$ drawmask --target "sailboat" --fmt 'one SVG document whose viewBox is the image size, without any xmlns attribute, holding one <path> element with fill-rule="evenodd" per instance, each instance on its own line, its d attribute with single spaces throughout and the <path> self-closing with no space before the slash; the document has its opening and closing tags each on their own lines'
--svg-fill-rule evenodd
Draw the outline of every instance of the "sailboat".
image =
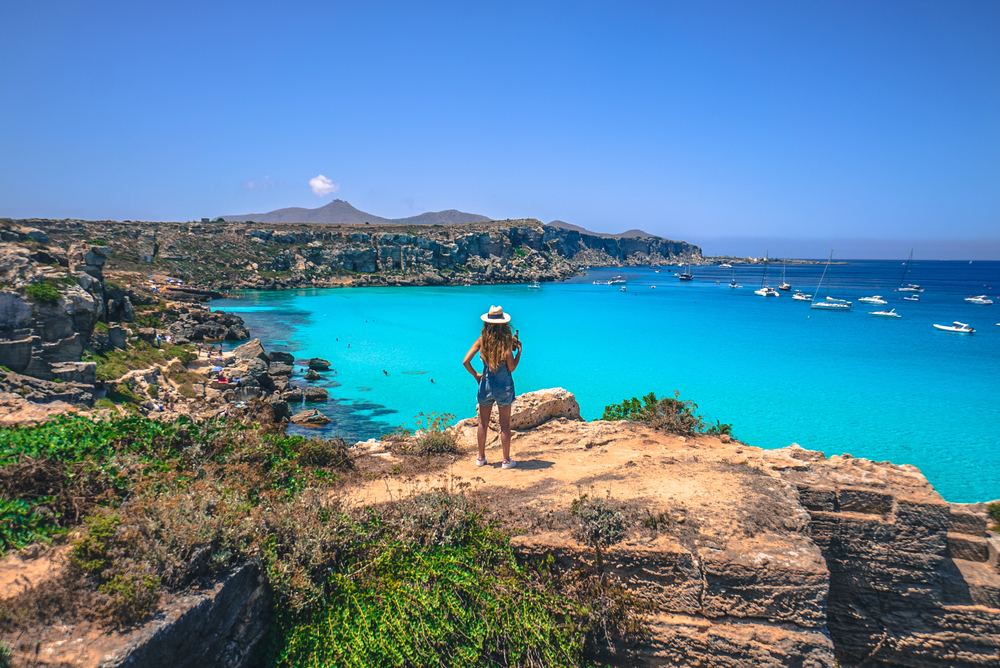
<svg viewBox="0 0 1000 668">
<path fill-rule="evenodd" d="M 693 281 L 693 274 L 689 273 L 690 263 L 687 263 L 688 269 L 679 274 L 678 275 L 679 280 L 684 281 Z M 683 269 L 684 263 L 679 266 Z"/>
<path fill-rule="evenodd" d="M 791 286 L 786 282 L 785 275 L 786 257 L 783 255 L 782 275 L 781 279 L 781 283 L 778 288 L 778 290 L 787 291 L 791 291 Z"/>
<path fill-rule="evenodd" d="M 850 301 L 834 299 L 828 296 L 829 286 L 827 281 L 826 294 L 825 300 L 821 302 L 816 301 L 814 296 L 811 305 L 811 309 L 818 309 L 836 311 L 846 311 L 851 310 L 852 306 Z M 831 250 L 830 257 L 822 275 L 820 283 L 817 289 L 817 295 L 824 282 L 832 259 L 833 250 Z"/>
<path fill-rule="evenodd" d="M 742 286 L 739 286 L 735 278 L 735 269 L 733 269 L 732 277 L 731 281 L 729 285 L 730 288 L 738 288 Z"/>
<path fill-rule="evenodd" d="M 905 280 L 911 264 L 913 256 L 913 250 L 911 247 L 911 253 L 905 265 L 903 274 L 898 291 L 905 292 L 912 292 L 919 293 L 924 291 L 919 285 L 909 284 L 904 286 L 903 283 Z"/>
<path fill-rule="evenodd" d="M 767 274 L 768 266 L 767 257 L 769 257 L 769 250 L 768 250 L 765 257 L 764 270 L 762 276 L 761 287 L 753 292 L 756 294 L 765 297 L 778 297 L 779 295 L 775 289 L 767 285 Z"/>
</svg>

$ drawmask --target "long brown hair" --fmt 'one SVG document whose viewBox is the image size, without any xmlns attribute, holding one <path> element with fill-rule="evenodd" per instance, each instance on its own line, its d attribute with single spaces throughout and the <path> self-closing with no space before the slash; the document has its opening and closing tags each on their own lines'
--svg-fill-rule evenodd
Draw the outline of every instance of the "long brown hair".
<svg viewBox="0 0 1000 668">
<path fill-rule="evenodd" d="M 480 354 L 490 371 L 496 371 L 509 353 L 513 350 L 514 338 L 508 323 L 484 323 L 481 334 L 481 343 Z"/>
</svg>

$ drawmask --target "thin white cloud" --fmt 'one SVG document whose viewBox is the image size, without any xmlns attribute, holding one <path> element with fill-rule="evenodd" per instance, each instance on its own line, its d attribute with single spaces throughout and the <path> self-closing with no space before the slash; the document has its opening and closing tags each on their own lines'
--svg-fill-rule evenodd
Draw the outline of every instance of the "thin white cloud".
<svg viewBox="0 0 1000 668">
<path fill-rule="evenodd" d="M 332 180 L 321 174 L 309 180 L 309 184 L 313 192 L 317 195 L 323 197 L 338 191 L 340 187 L 338 183 L 331 182 Z"/>
<path fill-rule="evenodd" d="M 250 190 L 264 190 L 268 189 L 274 184 L 268 175 L 265 175 L 262 179 L 250 180 L 244 182 L 243 187 Z"/>
</svg>

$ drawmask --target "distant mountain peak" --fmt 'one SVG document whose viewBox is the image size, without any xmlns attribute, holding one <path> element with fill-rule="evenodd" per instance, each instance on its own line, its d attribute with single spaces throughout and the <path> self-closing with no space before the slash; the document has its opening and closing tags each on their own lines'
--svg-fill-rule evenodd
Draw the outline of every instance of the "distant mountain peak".
<svg viewBox="0 0 1000 668">
<path fill-rule="evenodd" d="M 638 229 L 631 229 L 621 233 L 613 233 L 593 232 L 582 227 L 559 220 L 552 220 L 548 225 L 562 229 L 579 232 L 584 234 L 617 238 L 657 237 L 657 236 Z"/>
<path fill-rule="evenodd" d="M 335 199 L 325 205 L 314 209 L 295 207 L 284 208 L 265 213 L 220 216 L 229 222 L 292 223 L 361 224 L 366 223 L 386 225 L 416 225 L 455 224 L 475 222 L 487 222 L 492 219 L 481 215 L 462 212 L 455 209 L 450 209 L 438 212 L 429 212 L 401 219 L 388 219 L 359 210 L 345 200 Z"/>
</svg>

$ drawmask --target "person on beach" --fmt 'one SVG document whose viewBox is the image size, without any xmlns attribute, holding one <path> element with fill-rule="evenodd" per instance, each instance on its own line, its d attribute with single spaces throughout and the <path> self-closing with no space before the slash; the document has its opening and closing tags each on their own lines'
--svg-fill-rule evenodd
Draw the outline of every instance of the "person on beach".
<svg viewBox="0 0 1000 668">
<path fill-rule="evenodd" d="M 511 332 L 509 314 L 505 314 L 501 306 L 491 306 L 488 312 L 480 317 L 484 323 L 480 336 L 466 354 L 463 363 L 467 371 L 474 376 L 479 384 L 477 402 L 479 407 L 478 448 L 477 466 L 487 465 L 485 450 L 487 431 L 491 416 L 493 404 L 497 405 L 501 433 L 502 469 L 516 468 L 516 462 L 510 458 L 510 426 L 511 406 L 515 397 L 515 391 L 512 374 L 518 365 L 523 347 L 516 334 Z M 470 363 L 477 352 L 484 365 L 483 374 L 478 374 Z"/>
</svg>

